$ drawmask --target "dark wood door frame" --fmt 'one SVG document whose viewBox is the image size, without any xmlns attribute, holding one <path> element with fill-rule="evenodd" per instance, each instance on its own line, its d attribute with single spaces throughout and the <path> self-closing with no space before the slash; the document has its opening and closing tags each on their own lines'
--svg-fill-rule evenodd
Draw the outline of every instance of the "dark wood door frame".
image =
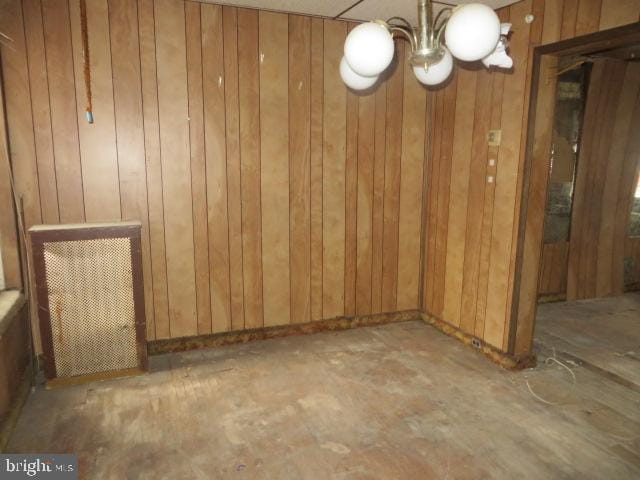
<svg viewBox="0 0 640 480">
<path fill-rule="evenodd" d="M 526 356 L 532 352 L 537 304 L 538 282 L 542 248 L 545 210 L 548 189 L 552 125 L 555 103 L 555 75 L 549 75 L 549 70 L 557 64 L 559 58 L 568 55 L 591 54 L 627 45 L 640 44 L 640 22 L 629 25 L 566 40 L 535 48 L 534 53 L 526 148 L 516 258 L 513 299 L 510 316 L 508 353 L 515 356 Z"/>
</svg>

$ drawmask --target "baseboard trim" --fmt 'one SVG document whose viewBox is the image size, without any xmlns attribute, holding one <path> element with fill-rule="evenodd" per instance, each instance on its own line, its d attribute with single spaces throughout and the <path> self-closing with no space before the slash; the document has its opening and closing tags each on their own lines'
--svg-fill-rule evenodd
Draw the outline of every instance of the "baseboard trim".
<svg viewBox="0 0 640 480">
<path fill-rule="evenodd" d="M 436 317 L 427 313 L 421 313 L 421 317 L 424 322 L 432 326 L 447 335 L 454 338 L 480 352 L 491 361 L 508 370 L 520 370 L 535 367 L 536 363 L 536 358 L 533 354 L 521 357 L 517 357 L 504 352 L 478 338 L 466 333 Z"/>
<path fill-rule="evenodd" d="M 20 415 L 23 407 L 29 395 L 31 389 L 33 377 L 33 370 L 31 365 L 28 365 L 25 369 L 17 394 L 13 401 L 9 410 L 0 423 L 0 452 L 4 452 L 6 447 Z"/>
<path fill-rule="evenodd" d="M 538 298 L 538 304 L 547 303 L 551 303 L 565 301 L 567 300 L 566 295 L 566 293 L 559 293 L 557 294 L 548 294 L 540 295 Z"/>
<path fill-rule="evenodd" d="M 101 372 L 71 377 L 58 377 L 46 381 L 46 389 L 48 390 L 72 386 L 80 385 L 96 381 L 100 381 L 124 378 L 133 376 L 144 375 L 147 371 L 139 367 L 134 368 Z"/>
<path fill-rule="evenodd" d="M 422 319 L 421 312 L 414 310 L 408 311 L 349 317 L 340 317 L 299 324 L 284 325 L 239 331 L 223 332 L 192 337 L 158 340 L 148 342 L 148 355 L 154 355 L 230 345 L 282 337 L 301 335 L 330 331 L 339 331 L 362 327 L 395 323 Z"/>
<path fill-rule="evenodd" d="M 381 325 L 416 320 L 421 320 L 447 335 L 479 351 L 493 362 L 506 369 L 513 370 L 519 370 L 536 366 L 535 354 L 522 357 L 516 357 L 508 354 L 488 344 L 482 340 L 466 333 L 443 321 L 429 314 L 415 310 L 399 312 L 385 313 L 372 315 L 335 318 L 300 324 L 285 325 L 238 331 L 223 332 L 192 337 L 186 337 L 157 340 L 148 342 L 148 355 L 156 355 L 208 348 L 212 348 L 289 336 L 305 335 L 322 332 L 347 330 L 362 327 Z"/>
</svg>

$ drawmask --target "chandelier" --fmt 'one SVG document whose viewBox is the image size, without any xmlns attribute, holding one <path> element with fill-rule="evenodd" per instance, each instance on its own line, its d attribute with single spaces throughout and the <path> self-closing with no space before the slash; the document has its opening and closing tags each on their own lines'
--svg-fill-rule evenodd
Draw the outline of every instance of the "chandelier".
<svg viewBox="0 0 640 480">
<path fill-rule="evenodd" d="M 488 6 L 477 2 L 444 9 L 433 19 L 432 0 L 418 0 L 418 25 L 416 29 L 402 17 L 392 17 L 386 21 L 376 20 L 361 24 L 352 30 L 346 38 L 343 57 L 340 66 L 340 73 L 345 85 L 354 90 L 365 90 L 371 88 L 393 61 L 394 49 L 393 35 L 406 38 L 411 47 L 410 63 L 417 78 L 424 85 L 433 86 L 446 82 L 453 69 L 453 57 L 466 62 L 482 61 L 485 67 L 512 68 L 513 62 L 506 52 L 508 45 L 506 37 L 512 27 L 510 23 L 501 23 L 496 13 Z"/>
</svg>

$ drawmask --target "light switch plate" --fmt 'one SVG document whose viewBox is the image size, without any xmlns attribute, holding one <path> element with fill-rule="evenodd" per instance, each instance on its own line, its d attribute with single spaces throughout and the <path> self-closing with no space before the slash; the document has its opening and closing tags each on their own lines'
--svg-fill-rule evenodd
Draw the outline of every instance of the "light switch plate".
<svg viewBox="0 0 640 480">
<path fill-rule="evenodd" d="M 487 135 L 487 139 L 489 147 L 490 146 L 500 146 L 501 142 L 501 130 L 490 130 Z"/>
</svg>

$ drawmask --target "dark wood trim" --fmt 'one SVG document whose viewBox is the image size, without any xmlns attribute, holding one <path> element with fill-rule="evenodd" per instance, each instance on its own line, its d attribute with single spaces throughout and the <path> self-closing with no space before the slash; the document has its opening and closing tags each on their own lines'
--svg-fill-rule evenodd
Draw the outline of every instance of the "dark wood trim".
<svg viewBox="0 0 640 480">
<path fill-rule="evenodd" d="M 111 224 L 105 225 L 95 224 L 97 225 L 86 224 L 86 226 L 66 228 L 65 225 L 56 226 L 56 228 L 49 228 L 45 229 L 31 228 L 29 233 L 33 241 L 44 243 L 49 242 L 55 242 L 85 240 L 119 238 L 140 238 L 140 224 L 131 223 L 122 225 Z"/>
<path fill-rule="evenodd" d="M 421 313 L 415 309 L 407 311 L 348 317 L 341 317 L 299 324 L 284 325 L 246 330 L 223 332 L 198 336 L 166 339 L 149 342 L 149 354 L 154 355 L 208 348 L 212 348 L 275 338 L 310 334 L 329 331 L 339 331 L 362 327 L 388 324 L 421 319 Z"/>
<path fill-rule="evenodd" d="M 446 322 L 434 316 L 427 313 L 422 313 L 422 320 L 426 323 L 432 326 L 441 332 L 456 339 L 466 345 L 471 346 L 493 362 L 508 370 L 519 370 L 536 367 L 536 355 L 529 354 L 518 356 L 504 352 L 498 348 L 486 343 L 482 339 L 466 333 Z"/>
<path fill-rule="evenodd" d="M 618 47 L 627 45 L 640 43 L 640 22 L 630 24 L 586 35 L 580 36 L 541 46 L 535 48 L 534 55 L 540 56 L 549 54 L 558 56 L 563 55 L 592 54 Z"/>
<path fill-rule="evenodd" d="M 138 228 L 135 236 L 130 236 L 131 246 L 131 258 L 134 304 L 136 336 L 138 359 L 140 367 L 145 371 L 148 369 L 148 362 L 146 336 L 146 321 L 144 291 L 144 281 L 142 267 L 142 259 L 141 230 Z"/>
<path fill-rule="evenodd" d="M 546 46 L 535 48 L 533 53 L 532 88 L 528 106 L 527 135 L 523 173 L 522 198 L 520 208 L 516 254 L 516 266 L 514 278 L 513 292 L 508 329 L 509 335 L 507 349 L 508 354 L 513 355 L 515 351 L 518 332 L 518 315 L 520 299 L 520 293 L 524 253 L 524 246 L 527 223 L 527 214 L 530 186 L 533 150 L 535 138 L 536 106 L 538 101 L 542 54 L 540 50 Z M 536 278 L 536 292 L 539 283 Z M 544 248 L 541 243 L 540 249 Z"/>
<path fill-rule="evenodd" d="M 48 294 L 48 286 L 46 282 L 46 271 L 44 255 L 44 244 L 66 241 L 79 241 L 99 239 L 122 238 L 130 238 L 131 246 L 131 258 L 133 293 L 137 352 L 139 367 L 135 371 L 146 371 L 148 367 L 148 362 L 146 336 L 146 324 L 142 265 L 141 224 L 132 222 L 120 225 L 116 224 L 85 224 L 79 227 L 67 228 L 63 225 L 45 229 L 37 227 L 30 229 L 29 233 L 33 255 L 36 290 L 38 309 L 38 315 L 43 353 L 42 355 L 45 378 L 50 381 L 57 377 Z M 98 375 L 117 376 L 118 372 L 106 372 Z"/>
<path fill-rule="evenodd" d="M 514 355 L 517 350 L 524 350 L 516 345 L 527 345 L 526 351 L 531 352 L 533 344 L 538 283 L 536 278 L 536 294 L 529 300 L 536 304 L 527 306 L 534 309 L 534 320 L 532 325 L 528 326 L 522 325 L 519 318 L 521 310 L 526 306 L 521 304 L 521 287 L 525 250 L 525 239 L 527 231 L 528 202 L 530 194 L 530 183 L 533 164 L 533 156 L 536 114 L 536 106 L 538 102 L 539 87 L 542 72 L 541 65 L 543 56 L 562 56 L 582 54 L 584 55 L 597 53 L 630 44 L 640 44 L 640 22 L 615 28 L 536 47 L 533 52 L 532 91 L 530 96 L 528 118 L 528 127 L 523 174 L 523 184 L 519 217 L 519 226 L 516 255 L 516 261 L 512 301 L 509 323 L 508 355 Z M 545 182 L 549 181 L 549 174 L 547 170 Z M 541 241 L 538 249 L 542 250 L 543 246 Z"/>
<path fill-rule="evenodd" d="M 74 386 L 96 381 L 100 381 L 109 380 L 141 375 L 146 373 L 146 369 L 138 368 L 131 368 L 129 369 L 101 372 L 79 376 L 71 377 L 64 377 L 51 379 L 47 380 L 45 387 L 47 390 L 56 388 Z"/>
<path fill-rule="evenodd" d="M 51 327 L 48 296 L 48 287 L 46 281 L 46 270 L 44 256 L 44 242 L 42 237 L 33 237 L 32 235 L 31 239 L 34 268 L 34 280 L 36 288 L 37 308 L 39 323 L 42 348 L 43 369 L 46 378 L 51 379 L 57 376 L 55 364 L 55 360 L 53 342 L 53 336 Z"/>
</svg>

